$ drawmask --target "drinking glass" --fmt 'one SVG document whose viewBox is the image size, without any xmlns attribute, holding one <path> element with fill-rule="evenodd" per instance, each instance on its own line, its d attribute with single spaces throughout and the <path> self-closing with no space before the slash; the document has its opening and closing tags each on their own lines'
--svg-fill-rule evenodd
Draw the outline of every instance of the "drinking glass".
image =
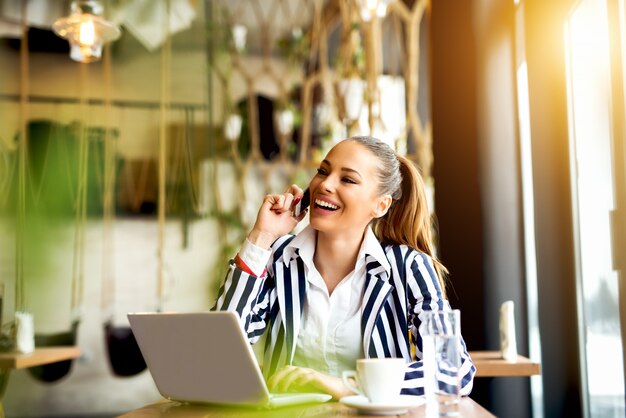
<svg viewBox="0 0 626 418">
<path fill-rule="evenodd" d="M 424 311 L 420 316 L 422 322 L 420 326 L 420 332 L 422 340 L 425 387 L 425 393 L 427 404 L 427 416 L 459 416 L 460 388 L 461 345 L 460 336 L 460 310 L 445 310 L 443 311 Z"/>
</svg>

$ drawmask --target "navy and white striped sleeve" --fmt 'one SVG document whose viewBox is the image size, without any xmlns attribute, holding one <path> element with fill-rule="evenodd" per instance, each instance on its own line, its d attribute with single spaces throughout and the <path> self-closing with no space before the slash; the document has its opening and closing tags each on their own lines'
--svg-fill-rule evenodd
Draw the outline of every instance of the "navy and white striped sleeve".
<svg viewBox="0 0 626 418">
<path fill-rule="evenodd" d="M 251 344 L 256 343 L 264 333 L 268 325 L 273 306 L 277 303 L 277 296 L 274 277 L 274 270 L 273 265 L 275 260 L 279 260 L 286 245 L 293 239 L 293 235 L 287 235 L 280 238 L 273 243 L 271 249 L 271 255 L 267 264 L 267 268 L 260 277 L 251 274 L 238 268 L 234 260 L 230 260 L 228 270 L 224 282 L 218 292 L 217 301 L 211 310 L 233 311 L 237 312 L 240 318 L 242 326 L 246 333 Z"/>
<path fill-rule="evenodd" d="M 228 272 L 222 285 L 219 290 L 217 300 L 212 310 L 230 311 L 234 311 L 238 313 L 243 327 L 247 334 L 251 344 L 256 343 L 265 330 L 267 314 L 270 308 L 270 295 L 273 289 L 273 280 L 267 276 L 258 277 L 250 274 L 238 268 L 233 260 L 230 260 Z"/>
<path fill-rule="evenodd" d="M 415 350 L 414 361 L 409 363 L 405 378 L 402 394 L 424 395 L 424 374 L 422 356 L 422 339 L 419 332 L 420 321 L 419 317 L 421 312 L 429 310 L 446 310 L 451 309 L 448 301 L 444 299 L 434 266 L 431 258 L 425 254 L 416 251 L 406 259 L 407 300 L 409 304 L 409 317 L 411 340 Z M 467 351 L 465 343 L 461 336 L 461 367 L 459 372 L 461 380 L 461 387 L 460 392 L 463 397 L 469 395 L 473 386 L 473 380 L 476 370 Z M 447 382 L 440 382 L 441 386 Z"/>
</svg>

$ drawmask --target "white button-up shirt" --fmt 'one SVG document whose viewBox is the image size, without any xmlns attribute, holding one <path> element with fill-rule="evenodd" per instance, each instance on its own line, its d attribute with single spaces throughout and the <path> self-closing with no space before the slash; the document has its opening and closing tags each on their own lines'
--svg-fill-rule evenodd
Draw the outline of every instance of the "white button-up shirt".
<svg viewBox="0 0 626 418">
<path fill-rule="evenodd" d="M 314 257 L 317 235 L 315 230 L 309 226 L 296 236 L 284 250 L 284 256 L 289 258 L 293 252 L 297 251 L 305 266 L 308 286 L 294 358 L 293 365 L 312 368 L 318 371 L 334 376 L 340 376 L 343 370 L 355 370 L 357 358 L 364 358 L 361 330 L 361 303 L 366 273 L 365 254 L 373 255 L 382 265 L 388 265 L 388 261 L 380 244 L 371 229 L 367 227 L 357 258 L 355 269 L 342 279 L 330 296 L 327 286 L 314 264 Z M 238 255 L 256 275 L 261 275 L 271 253 L 246 241 Z"/>
</svg>

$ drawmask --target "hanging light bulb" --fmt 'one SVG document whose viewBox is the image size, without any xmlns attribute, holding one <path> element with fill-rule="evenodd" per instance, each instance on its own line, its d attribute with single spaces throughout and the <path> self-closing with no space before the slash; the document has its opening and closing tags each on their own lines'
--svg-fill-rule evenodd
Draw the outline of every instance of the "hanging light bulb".
<svg viewBox="0 0 626 418">
<path fill-rule="evenodd" d="M 95 28 L 92 20 L 88 20 L 80 24 L 79 33 L 79 43 L 83 45 L 94 45 L 96 42 L 95 32 Z"/>
<path fill-rule="evenodd" d="M 378 16 L 380 18 L 384 18 L 386 15 L 388 6 L 395 0 L 358 0 L 361 16 L 364 21 L 370 21 L 374 15 Z"/>
<path fill-rule="evenodd" d="M 101 58 L 104 43 L 118 39 L 121 33 L 117 26 L 101 17 L 103 13 L 103 7 L 97 0 L 73 0 L 71 4 L 71 11 L 70 16 L 61 18 L 55 21 L 52 27 L 54 32 L 59 36 L 67 40 L 70 44 L 70 56 L 72 60 L 85 63 L 97 61 Z"/>
</svg>

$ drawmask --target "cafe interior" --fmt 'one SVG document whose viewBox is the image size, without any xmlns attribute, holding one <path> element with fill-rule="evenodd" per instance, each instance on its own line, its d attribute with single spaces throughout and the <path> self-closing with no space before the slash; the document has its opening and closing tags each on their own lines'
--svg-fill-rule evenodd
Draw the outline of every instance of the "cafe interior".
<svg viewBox="0 0 626 418">
<path fill-rule="evenodd" d="M 212 307 L 228 266 L 253 224 L 262 198 L 296 184 L 304 188 L 329 149 L 341 139 L 357 135 L 375 136 L 414 163 L 425 180 L 439 259 L 449 269 L 448 300 L 461 311 L 462 335 L 478 369 L 470 399 L 498 417 L 625 417 L 626 253 L 626 0 L 0 0 L 0 360 L 0 397 L 6 417 L 115 417 L 162 400 L 129 327 L 127 312 L 202 312 Z M 20 347 L 20 331 L 32 335 L 34 350 Z M 513 343 L 513 358 L 503 353 L 503 339 Z"/>
</svg>

